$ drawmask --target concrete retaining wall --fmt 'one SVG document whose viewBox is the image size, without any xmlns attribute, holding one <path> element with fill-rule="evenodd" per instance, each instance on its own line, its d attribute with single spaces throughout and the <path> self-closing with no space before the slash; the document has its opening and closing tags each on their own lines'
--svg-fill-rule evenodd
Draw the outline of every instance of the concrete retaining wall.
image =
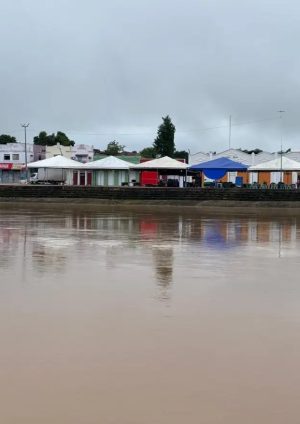
<svg viewBox="0 0 300 424">
<path fill-rule="evenodd" d="M 175 201 L 184 203 L 191 202 L 217 202 L 221 201 L 225 203 L 230 201 L 237 202 L 279 202 L 300 203 L 300 190 L 283 190 L 231 188 L 225 189 L 203 188 L 179 188 L 149 187 L 145 188 L 141 187 L 90 187 L 35 185 L 0 185 L 0 199 L 52 199 L 99 199 L 114 201 L 153 201 L 158 202 Z"/>
</svg>

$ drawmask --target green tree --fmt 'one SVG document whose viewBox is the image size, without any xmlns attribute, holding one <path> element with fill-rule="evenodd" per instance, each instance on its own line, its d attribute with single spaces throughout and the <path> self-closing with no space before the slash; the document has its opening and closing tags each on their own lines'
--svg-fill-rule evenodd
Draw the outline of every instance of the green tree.
<svg viewBox="0 0 300 424">
<path fill-rule="evenodd" d="M 57 143 L 59 143 L 64 146 L 74 146 L 75 142 L 74 141 L 69 139 L 65 133 L 58 131 L 55 137 L 56 144 Z"/>
<path fill-rule="evenodd" d="M 116 140 L 112 140 L 114 141 L 109 142 L 106 148 L 105 152 L 107 155 L 111 155 L 114 156 L 120 154 L 124 151 L 125 146 L 124 145 L 120 145 Z"/>
<path fill-rule="evenodd" d="M 5 134 L 1 134 L 0 137 L 0 144 L 15 143 L 16 143 L 16 138 L 12 136 Z"/>
<path fill-rule="evenodd" d="M 43 131 L 39 133 L 39 135 L 34 137 L 33 139 L 33 143 L 37 145 L 41 145 L 46 146 L 46 145 L 52 145 L 52 143 L 50 144 L 49 141 L 49 137 L 45 131 Z"/>
<path fill-rule="evenodd" d="M 60 131 L 59 131 L 55 134 L 53 133 L 48 135 L 46 131 L 41 131 L 38 136 L 35 136 L 33 140 L 34 144 L 38 145 L 51 146 L 56 145 L 58 142 L 60 145 L 67 146 L 74 146 L 75 142 L 74 141 L 69 139 L 66 134 Z"/>
<path fill-rule="evenodd" d="M 155 158 L 157 154 L 157 153 L 154 147 L 147 147 L 143 149 L 139 152 L 142 157 L 147 158 Z"/>
<path fill-rule="evenodd" d="M 185 150 L 179 151 L 176 150 L 173 156 L 173 158 L 180 159 L 185 159 L 186 163 L 188 163 L 189 155 L 190 154 L 186 151 Z"/>
<path fill-rule="evenodd" d="M 175 152 L 175 145 L 174 138 L 176 129 L 169 116 L 167 115 L 166 117 L 162 117 L 163 123 L 158 127 L 157 136 L 153 144 L 153 146 L 158 155 L 162 156 L 166 156 L 173 157 Z"/>
</svg>

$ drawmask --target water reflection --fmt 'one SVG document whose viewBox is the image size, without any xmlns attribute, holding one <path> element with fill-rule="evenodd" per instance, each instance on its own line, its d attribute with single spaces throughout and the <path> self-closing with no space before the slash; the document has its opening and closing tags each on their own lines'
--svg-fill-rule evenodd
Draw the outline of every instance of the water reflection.
<svg viewBox="0 0 300 424">
<path fill-rule="evenodd" d="M 104 261 L 106 268 L 116 268 L 131 261 L 145 260 L 149 267 L 148 259 L 151 255 L 157 283 L 162 290 L 162 297 L 167 297 L 172 282 L 177 259 L 182 255 L 205 254 L 217 255 L 219 259 L 228 255 L 247 254 L 272 255 L 282 257 L 286 255 L 297 255 L 297 246 L 299 242 L 299 233 L 300 220 L 296 218 L 281 218 L 225 217 L 212 218 L 207 216 L 172 214 L 117 212 L 113 213 L 107 212 L 74 210 L 70 212 L 54 210 L 50 213 L 42 210 L 26 212 L 5 210 L 0 210 L 1 221 L 0 226 L 0 268 L 5 269 L 13 268 L 21 250 L 30 270 L 34 273 L 44 274 L 50 271 L 54 272 L 67 273 L 69 265 L 74 261 L 99 261 L 99 272 L 101 272 L 101 262 Z"/>
<path fill-rule="evenodd" d="M 162 246 L 153 246 L 153 256 L 154 266 L 156 273 L 156 279 L 158 286 L 160 289 L 159 298 L 163 300 L 168 300 L 170 297 L 170 287 L 172 282 L 173 274 L 173 248 L 169 246 L 165 246 L 161 245 Z"/>
<path fill-rule="evenodd" d="M 1 423 L 51 423 L 64 424 L 94 422 L 180 424 L 184 422 L 223 423 L 238 424 L 246 422 L 281 424 L 297 422 L 300 382 L 295 371 L 299 363 L 300 289 L 298 279 L 300 260 L 300 221 L 298 217 L 218 215 L 182 210 L 165 212 L 92 207 L 42 207 L 4 206 L 0 206 L 0 332 L 1 336 L 0 369 Z"/>
</svg>

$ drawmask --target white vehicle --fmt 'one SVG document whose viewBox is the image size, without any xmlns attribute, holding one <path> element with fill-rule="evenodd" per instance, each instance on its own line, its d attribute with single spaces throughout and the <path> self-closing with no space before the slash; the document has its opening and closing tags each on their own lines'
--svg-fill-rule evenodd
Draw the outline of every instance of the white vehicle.
<svg viewBox="0 0 300 424">
<path fill-rule="evenodd" d="M 29 181 L 33 184 L 38 182 L 38 174 L 37 172 L 32 174 L 31 175 Z"/>
<path fill-rule="evenodd" d="M 31 184 L 64 184 L 66 179 L 66 174 L 65 170 L 59 169 L 45 169 L 41 168 L 37 170 L 39 171 L 32 174 L 31 173 L 30 180 L 29 180 Z"/>
</svg>

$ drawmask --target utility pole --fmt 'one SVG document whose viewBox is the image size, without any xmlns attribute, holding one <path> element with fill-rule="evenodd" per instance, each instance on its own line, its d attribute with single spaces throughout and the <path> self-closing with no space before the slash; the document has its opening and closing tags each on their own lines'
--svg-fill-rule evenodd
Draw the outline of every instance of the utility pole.
<svg viewBox="0 0 300 424">
<path fill-rule="evenodd" d="M 278 113 L 279 113 L 280 125 L 280 147 L 281 145 L 280 150 L 280 182 L 283 182 L 283 166 L 282 162 L 283 152 L 283 113 L 285 113 L 285 111 L 283 110 L 279 110 Z"/>
<path fill-rule="evenodd" d="M 20 125 L 24 128 L 24 132 L 25 150 L 25 162 L 26 178 L 27 184 L 29 181 L 28 167 L 27 150 L 27 129 L 30 124 L 28 123 L 26 124 L 22 124 Z"/>
<path fill-rule="evenodd" d="M 231 134 L 232 118 L 230 114 L 229 119 L 229 141 L 228 139 L 229 143 L 229 150 L 231 147 Z"/>
</svg>

